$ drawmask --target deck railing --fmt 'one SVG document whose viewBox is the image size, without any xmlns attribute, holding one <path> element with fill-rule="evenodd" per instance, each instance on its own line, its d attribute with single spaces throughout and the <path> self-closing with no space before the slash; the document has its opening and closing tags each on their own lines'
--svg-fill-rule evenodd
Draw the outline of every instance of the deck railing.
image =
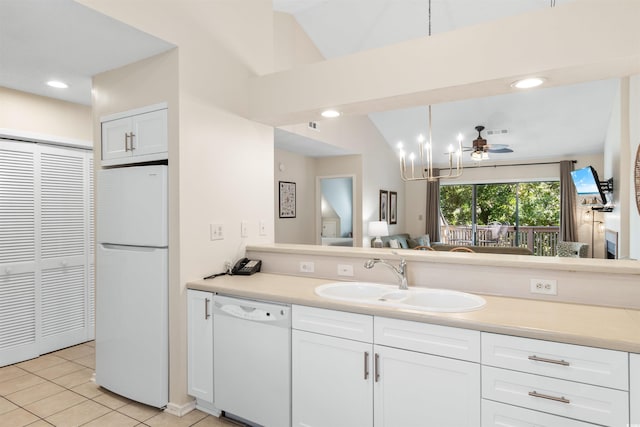
<svg viewBox="0 0 640 427">
<path fill-rule="evenodd" d="M 519 226 L 517 232 L 514 226 L 507 226 L 505 230 L 501 230 L 500 236 L 496 236 L 495 228 L 479 225 L 476 229 L 476 235 L 474 240 L 472 226 L 441 226 L 441 239 L 444 243 L 460 245 L 499 246 L 524 247 L 530 249 L 536 256 L 555 256 L 557 244 L 559 239 L 559 227 L 555 226 Z"/>
</svg>

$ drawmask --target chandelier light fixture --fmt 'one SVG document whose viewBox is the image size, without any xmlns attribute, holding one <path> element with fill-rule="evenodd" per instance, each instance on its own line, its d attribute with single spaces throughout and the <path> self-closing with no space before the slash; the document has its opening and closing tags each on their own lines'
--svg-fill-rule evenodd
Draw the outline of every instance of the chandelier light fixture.
<svg viewBox="0 0 640 427">
<path fill-rule="evenodd" d="M 414 153 L 409 153 L 410 169 L 410 175 L 408 175 L 406 155 L 401 142 L 398 145 L 400 160 L 400 176 L 403 181 L 415 181 L 424 180 L 433 181 L 439 179 L 456 178 L 462 175 L 463 167 L 461 159 L 462 155 L 462 135 L 458 134 L 458 147 L 456 151 L 452 145 L 449 146 L 448 155 L 448 173 L 444 174 L 434 174 L 433 145 L 432 147 L 432 108 L 430 104 L 428 107 L 428 140 L 425 144 L 425 139 L 423 135 L 418 135 L 418 140 L 419 146 L 418 150 L 420 159 L 418 164 L 419 172 L 417 177 L 415 171 L 415 162 L 416 158 Z M 431 0 L 428 0 L 428 37 L 431 37 Z"/>
<path fill-rule="evenodd" d="M 407 157 L 401 142 L 398 145 L 400 161 L 400 176 L 403 181 L 414 181 L 425 180 L 432 181 L 438 179 L 456 178 L 461 176 L 463 172 L 463 167 L 461 159 L 462 155 L 462 135 L 458 134 L 458 146 L 455 150 L 453 145 L 449 145 L 448 156 L 448 172 L 435 174 L 434 169 L 432 138 L 432 115 L 431 104 L 428 107 L 428 139 L 425 143 L 425 138 L 421 133 L 418 137 L 418 151 L 419 155 L 418 172 L 416 176 L 416 157 L 414 153 L 409 153 L 409 167 L 407 164 Z M 410 174 L 408 170 L 410 167 Z"/>
</svg>

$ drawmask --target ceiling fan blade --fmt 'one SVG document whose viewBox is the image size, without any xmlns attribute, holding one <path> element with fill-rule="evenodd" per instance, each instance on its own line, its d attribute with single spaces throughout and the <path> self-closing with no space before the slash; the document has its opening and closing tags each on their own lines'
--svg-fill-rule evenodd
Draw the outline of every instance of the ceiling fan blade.
<svg viewBox="0 0 640 427">
<path fill-rule="evenodd" d="M 488 152 L 491 153 L 499 153 L 497 154 L 504 153 L 513 153 L 513 150 L 505 147 L 506 148 L 499 148 L 493 149 L 495 148 L 489 148 Z"/>
<path fill-rule="evenodd" d="M 508 146 L 508 144 L 495 144 L 491 143 L 486 145 L 490 150 L 493 149 L 498 149 L 507 148 Z"/>
</svg>

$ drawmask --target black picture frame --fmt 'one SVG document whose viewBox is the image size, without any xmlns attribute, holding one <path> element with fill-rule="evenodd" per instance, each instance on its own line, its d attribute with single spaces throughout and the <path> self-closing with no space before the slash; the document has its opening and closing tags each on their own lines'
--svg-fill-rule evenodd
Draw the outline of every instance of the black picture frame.
<svg viewBox="0 0 640 427">
<path fill-rule="evenodd" d="M 391 224 L 397 224 L 397 192 L 393 191 L 389 191 L 389 208 L 388 223 Z"/>
<path fill-rule="evenodd" d="M 296 218 L 296 182 L 279 181 L 279 218 Z"/>
<path fill-rule="evenodd" d="M 379 195 L 379 221 L 388 221 L 388 204 L 389 192 L 386 190 L 380 190 Z"/>
</svg>

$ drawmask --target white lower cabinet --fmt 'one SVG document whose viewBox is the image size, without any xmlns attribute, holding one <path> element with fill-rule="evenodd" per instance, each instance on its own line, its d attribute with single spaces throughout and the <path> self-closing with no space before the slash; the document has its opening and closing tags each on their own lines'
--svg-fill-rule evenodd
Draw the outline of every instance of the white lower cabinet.
<svg viewBox="0 0 640 427">
<path fill-rule="evenodd" d="M 392 322 L 396 347 L 406 345 L 408 349 L 396 348 L 372 343 L 371 328 L 374 319 L 370 316 L 293 306 L 292 363 L 292 390 L 293 426 L 319 427 L 350 426 L 400 426 L 477 427 L 480 422 L 480 365 L 476 363 L 410 350 L 426 336 L 439 337 L 454 342 L 456 329 L 413 322 L 398 321 L 376 317 L 374 322 Z M 435 349 L 443 344 L 434 338 Z M 471 351 L 477 356 L 479 347 Z M 452 338 L 443 338 L 453 332 Z"/>
<path fill-rule="evenodd" d="M 483 415 L 483 426 L 527 426 L 532 425 L 553 426 L 562 425 L 572 426 L 578 421 L 605 426 L 626 426 L 629 422 L 629 372 L 628 353 L 525 338 L 482 333 L 482 386 L 483 408 L 489 408 Z M 506 405 L 497 407 L 487 401 L 499 402 Z M 512 420 L 502 423 L 496 421 L 503 418 Z M 530 423 L 540 418 L 540 423 Z M 513 410 L 509 405 L 519 408 Z M 520 419 L 528 420 L 523 424 Z"/>
<path fill-rule="evenodd" d="M 188 394 L 196 398 L 198 406 L 210 409 L 214 402 L 213 363 L 213 318 L 211 313 L 213 293 L 194 290 L 187 290 L 188 308 Z"/>
<path fill-rule="evenodd" d="M 292 330 L 292 426 L 324 427 L 333 426 L 372 426 L 373 418 L 372 344 L 297 330 Z"/>
<path fill-rule="evenodd" d="M 474 427 L 480 424 L 480 365 L 474 363 L 410 351 L 375 345 L 374 350 L 374 380 L 374 426 L 378 427 L 387 426 L 420 427 L 424 426 L 453 427 Z"/>
<path fill-rule="evenodd" d="M 510 405 L 483 399 L 482 404 L 482 427 L 593 427 L 593 424 L 574 420 L 541 412 Z"/>
<path fill-rule="evenodd" d="M 294 305 L 292 309 L 292 419 L 293 427 L 448 427 L 552 427 L 625 426 L 640 427 L 640 355 L 617 351 L 510 336 L 360 314 Z M 199 407 L 213 413 L 213 321 L 210 313 L 212 293 L 189 290 L 189 337 L 188 391 L 197 399 Z"/>
<path fill-rule="evenodd" d="M 482 394 L 484 398 L 535 410 L 606 426 L 626 426 L 628 422 L 628 392 L 580 383 L 491 367 L 483 366 L 482 371 Z"/>
<path fill-rule="evenodd" d="M 640 427 L 640 354 L 630 354 L 630 422 L 630 426 L 635 427 Z"/>
</svg>

